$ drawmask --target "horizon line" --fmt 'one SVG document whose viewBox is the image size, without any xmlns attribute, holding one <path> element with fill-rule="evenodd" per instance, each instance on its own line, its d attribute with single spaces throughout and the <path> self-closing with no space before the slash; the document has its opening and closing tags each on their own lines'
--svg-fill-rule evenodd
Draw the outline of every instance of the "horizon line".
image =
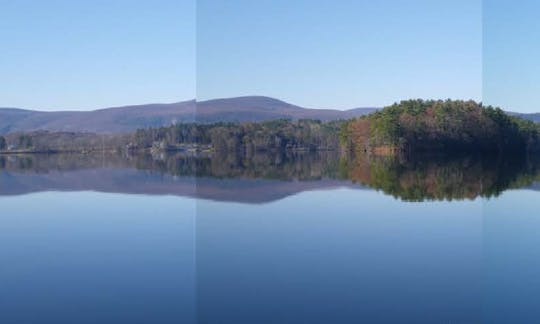
<svg viewBox="0 0 540 324">
<path fill-rule="evenodd" d="M 197 98 L 193 98 L 169 102 L 153 102 L 130 104 L 125 104 L 94 108 L 86 109 L 74 109 L 70 108 L 64 109 L 49 108 L 39 109 L 22 107 L 4 106 L 0 106 L 0 109 L 5 110 L 10 109 L 37 112 L 93 112 L 103 110 L 125 108 L 132 107 L 156 105 L 169 105 L 193 102 L 207 102 L 211 101 L 224 100 L 248 98 L 264 98 L 283 102 L 283 103 L 305 109 L 325 110 L 346 111 L 357 109 L 370 108 L 381 109 L 403 101 L 410 100 L 439 101 L 453 100 L 472 101 L 479 103 L 484 103 L 480 100 L 478 101 L 474 99 L 458 99 L 446 98 L 442 99 L 424 98 L 410 98 L 404 99 L 380 106 L 374 105 L 360 105 L 350 108 L 341 109 L 337 108 L 313 107 L 309 107 L 301 106 L 279 98 L 265 95 L 242 95 L 238 96 L 222 97 L 210 98 L 212 99 L 197 100 Z M 529 114 L 540 113 L 540 112 L 524 112 L 512 110 L 500 109 L 512 113 Z M 497 105 L 485 105 L 488 106 L 501 107 Z"/>
</svg>

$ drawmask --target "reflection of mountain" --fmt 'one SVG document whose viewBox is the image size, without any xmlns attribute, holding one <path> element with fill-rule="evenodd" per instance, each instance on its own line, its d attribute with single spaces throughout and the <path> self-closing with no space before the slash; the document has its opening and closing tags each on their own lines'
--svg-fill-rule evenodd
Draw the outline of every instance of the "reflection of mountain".
<svg viewBox="0 0 540 324">
<path fill-rule="evenodd" d="M 182 196 L 216 200 L 249 203 L 261 203 L 275 201 L 304 191 L 345 187 L 360 189 L 372 188 L 406 201 L 470 199 L 495 196 L 509 188 L 527 188 L 538 191 L 539 163 L 530 159 L 514 157 L 510 159 L 494 156 L 460 156 L 456 157 L 426 156 L 413 159 L 361 157 L 345 158 L 331 152 L 321 152 L 314 154 L 283 154 L 244 156 L 227 155 L 223 156 L 193 156 L 189 155 L 157 156 L 144 155 L 136 156 L 106 155 L 40 155 L 0 156 L 0 195 L 17 195 L 43 191 L 84 191 L 88 190 L 117 193 Z"/>
<path fill-rule="evenodd" d="M 20 173 L 9 171 L 0 172 L 0 195 L 15 195 L 46 191 L 94 191 L 118 193 L 145 194 L 177 194 L 184 196 L 195 196 L 195 181 L 193 177 L 188 177 L 177 179 L 169 175 L 163 175 L 153 172 L 134 169 L 114 168 L 97 169 L 87 169 L 64 171 L 53 170 L 45 173 L 36 173 L 28 172 Z"/>
<path fill-rule="evenodd" d="M 289 181 L 254 179 L 233 179 L 178 177 L 167 174 L 162 174 L 152 171 L 132 169 L 88 169 L 63 172 L 54 171 L 47 173 L 28 173 L 18 174 L 11 172 L 0 172 L 0 195 L 18 195 L 46 191 L 94 191 L 114 193 L 181 196 L 215 200 L 248 203 L 263 203 L 278 200 L 305 191 L 337 188 L 346 186 L 359 188 L 362 186 L 353 186 L 349 182 L 327 179 L 312 181 Z"/>
<path fill-rule="evenodd" d="M 364 187 L 358 185 L 354 185 L 347 181 L 343 181 L 328 179 L 301 181 L 287 181 L 256 179 L 225 179 L 219 180 L 212 178 L 198 178 L 196 197 L 198 198 L 222 201 L 232 201 L 246 203 L 264 203 L 279 200 L 305 191 L 318 190 L 325 190 L 346 187 L 360 189 Z"/>
<path fill-rule="evenodd" d="M 183 196 L 224 201 L 233 201 L 247 203 L 262 203 L 278 200 L 304 191 L 335 188 L 344 186 L 362 188 L 358 185 L 353 185 L 348 181 L 336 179 L 331 170 L 335 170 L 336 160 L 320 154 L 307 154 L 303 156 L 257 156 L 249 160 L 250 165 L 244 165 L 248 160 L 235 157 L 222 157 L 218 158 L 186 156 L 182 155 L 154 157 L 147 155 L 139 156 L 61 155 L 0 156 L 0 195 L 17 195 L 43 191 L 95 191 L 116 193 Z"/>
</svg>

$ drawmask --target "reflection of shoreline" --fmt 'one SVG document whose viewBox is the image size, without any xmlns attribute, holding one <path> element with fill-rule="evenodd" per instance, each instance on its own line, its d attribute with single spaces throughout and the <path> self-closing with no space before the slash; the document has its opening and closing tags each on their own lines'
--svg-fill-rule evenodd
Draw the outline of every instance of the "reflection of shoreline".
<svg viewBox="0 0 540 324">
<path fill-rule="evenodd" d="M 130 155 L 120 154 L 70 154 L 18 155 L 0 156 L 0 170 L 7 170 L 15 172 L 24 172 L 45 173 L 56 170 L 63 171 L 86 169 L 113 168 L 128 168 L 153 171 L 176 176 L 190 176 L 224 178 L 243 178 L 285 180 L 315 180 L 325 178 L 337 178 L 339 156 L 327 152 L 309 153 L 288 152 L 290 153 L 256 154 L 248 157 L 231 154 L 219 155 L 221 154 L 200 153 L 196 154 L 186 153 L 169 154 L 165 153 Z"/>
<path fill-rule="evenodd" d="M 430 154 L 428 155 L 417 155 L 408 158 L 402 157 L 388 157 L 360 156 L 350 162 L 347 168 L 348 172 L 347 178 L 403 200 L 409 201 L 474 199 L 478 197 L 495 197 L 508 189 L 515 189 L 533 185 L 540 178 L 539 159 L 524 155 L 503 156 L 495 154 L 453 155 Z"/>
<path fill-rule="evenodd" d="M 247 203 L 265 203 L 281 199 L 305 191 L 349 187 L 360 188 L 349 181 L 335 179 L 325 174 L 335 167 L 327 167 L 328 162 L 336 164 L 337 160 L 312 154 L 303 156 L 259 156 L 246 160 L 242 157 L 234 156 L 217 157 L 207 154 L 177 154 L 173 155 L 158 154 L 138 156 L 106 155 L 74 155 L 12 156 L 8 159 L 0 159 L 0 195 L 18 195 L 46 191 L 94 191 L 114 193 L 160 195 L 170 195 L 224 201 Z"/>
<path fill-rule="evenodd" d="M 405 201 L 474 199 L 478 197 L 493 197 L 508 189 L 528 187 L 535 190 L 537 186 L 535 181 L 540 178 L 537 160 L 526 157 L 509 157 L 478 155 L 449 156 L 433 155 L 415 158 L 362 156 L 346 157 L 326 152 L 313 153 L 263 154 L 249 156 L 206 154 L 154 154 L 136 155 L 104 154 L 86 155 L 76 154 L 26 155 L 0 156 L 0 195 L 17 195 L 42 191 L 98 191 L 115 193 L 182 196 L 233 202 L 260 203 L 274 201 L 303 191 L 344 187 L 353 188 L 371 188 Z"/>
<path fill-rule="evenodd" d="M 111 193 L 157 195 L 166 195 L 223 201 L 246 203 L 266 203 L 282 199 L 305 191 L 334 189 L 345 187 L 362 189 L 361 185 L 354 185 L 347 181 L 328 179 L 309 181 L 290 181 L 242 178 L 238 179 L 224 179 L 204 177 L 179 177 L 147 170 L 127 169 L 85 169 L 65 172 L 53 171 L 46 173 L 29 173 L 15 174 L 11 172 L 0 171 L 0 196 L 10 196 L 49 191 L 93 191 Z"/>
</svg>

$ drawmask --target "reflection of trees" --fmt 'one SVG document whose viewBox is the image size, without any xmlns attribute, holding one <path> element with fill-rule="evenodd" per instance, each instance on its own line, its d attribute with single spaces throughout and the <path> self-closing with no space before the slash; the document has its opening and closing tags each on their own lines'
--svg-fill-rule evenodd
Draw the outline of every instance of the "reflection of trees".
<svg viewBox="0 0 540 324">
<path fill-rule="evenodd" d="M 233 154 L 217 154 L 197 156 L 187 156 L 181 155 L 167 156 L 160 159 L 139 159 L 137 166 L 140 169 L 157 170 L 180 176 L 190 176 L 224 178 L 237 178 L 291 180 L 315 180 L 325 178 L 336 178 L 336 173 L 338 169 L 339 158 L 334 154 L 327 152 L 304 152 L 298 153 L 290 152 L 288 153 L 262 153 L 249 156 Z"/>
<path fill-rule="evenodd" d="M 255 179 L 259 178 L 285 180 L 315 180 L 325 178 L 337 178 L 339 158 L 334 152 L 281 152 L 279 153 L 261 153 L 248 156 L 231 153 L 219 154 L 172 154 L 161 153 L 156 155 L 146 154 L 127 155 L 123 154 L 46 154 L 11 155 L 0 156 L 0 169 L 21 172 L 47 173 L 53 171 L 72 171 L 80 169 L 121 168 L 131 168 L 180 176 L 191 176 L 225 178 L 246 178 Z"/>
<path fill-rule="evenodd" d="M 207 163 L 203 164 L 197 170 L 197 176 L 205 176 L 225 178 L 233 177 L 275 179 L 284 180 L 315 180 L 325 178 L 335 178 L 339 161 L 338 157 L 327 152 L 311 153 L 306 153 L 270 154 L 257 154 L 249 157 L 230 154 L 223 156 L 214 156 L 206 160 Z"/>
<path fill-rule="evenodd" d="M 4 169 L 9 171 L 33 173 L 46 173 L 54 171 L 73 171 L 81 169 L 113 168 L 128 167 L 133 164 L 134 158 L 129 156 L 108 153 L 106 154 L 94 154 L 28 154 L 6 155 L 0 155 L 0 169 Z"/>
<path fill-rule="evenodd" d="M 270 179 L 290 181 L 298 181 L 326 179 L 335 179 L 357 182 L 398 198 L 409 201 L 471 199 L 478 197 L 491 197 L 496 196 L 506 189 L 525 187 L 540 178 L 539 170 L 540 160 L 524 156 L 476 155 L 449 156 L 433 155 L 417 155 L 413 158 L 395 157 L 376 157 L 367 155 L 341 156 L 335 152 L 290 152 L 286 153 L 263 153 L 250 155 L 224 154 L 205 154 L 199 155 L 179 153 L 171 155 L 163 153 L 155 155 L 147 154 L 134 155 L 116 154 L 44 154 L 22 155 L 0 155 L 0 171 L 5 170 L 22 173 L 33 173 L 64 172 L 85 169 L 137 169 L 146 172 L 192 177 L 260 179 Z"/>
<path fill-rule="evenodd" d="M 484 197 L 494 197 L 507 189 L 527 186 L 540 177 L 538 173 L 538 161 L 534 161 L 524 156 L 516 156 L 506 157 L 498 155 L 439 156 L 430 155 L 416 155 L 414 158 L 359 156 L 347 162 L 347 177 L 353 181 L 358 182 L 384 192 L 398 198 L 409 201 L 438 200 L 473 199 L 479 196 Z"/>
</svg>

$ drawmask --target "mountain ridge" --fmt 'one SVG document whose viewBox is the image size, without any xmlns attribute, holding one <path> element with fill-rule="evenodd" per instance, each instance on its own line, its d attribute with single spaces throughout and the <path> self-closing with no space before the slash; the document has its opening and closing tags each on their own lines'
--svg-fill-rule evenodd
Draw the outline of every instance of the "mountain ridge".
<svg viewBox="0 0 540 324">
<path fill-rule="evenodd" d="M 357 117 L 374 111 L 378 108 L 371 107 L 346 110 L 304 108 L 278 99 L 264 96 L 242 96 L 244 97 L 222 98 L 200 101 L 190 100 L 173 103 L 159 103 L 122 106 L 105 108 L 89 111 L 40 111 L 10 107 L 6 108 L 0 108 L 0 134 L 41 130 L 56 131 L 107 133 L 117 133 L 130 132 L 140 128 L 167 126 L 175 123 L 186 122 L 199 122 L 203 123 L 224 122 L 253 122 L 276 119 L 319 119 L 324 121 Z"/>
<path fill-rule="evenodd" d="M 353 118 L 365 115 L 380 109 L 376 107 L 362 107 L 345 110 L 308 108 L 303 107 L 278 99 L 266 96 L 240 96 L 242 97 L 220 98 L 201 101 L 189 100 L 172 103 L 156 103 L 110 107 L 87 111 L 68 110 L 62 111 L 43 111 L 13 107 L 0 108 L 0 135 L 11 133 L 43 130 L 50 131 L 81 132 L 102 133 L 107 134 L 131 132 L 139 128 L 143 128 L 167 126 L 176 123 L 198 122 L 203 123 L 228 122 L 256 122 L 279 119 L 318 119 L 324 121 Z M 540 123 L 540 113 L 527 113 L 507 112 L 508 114 Z"/>
</svg>

